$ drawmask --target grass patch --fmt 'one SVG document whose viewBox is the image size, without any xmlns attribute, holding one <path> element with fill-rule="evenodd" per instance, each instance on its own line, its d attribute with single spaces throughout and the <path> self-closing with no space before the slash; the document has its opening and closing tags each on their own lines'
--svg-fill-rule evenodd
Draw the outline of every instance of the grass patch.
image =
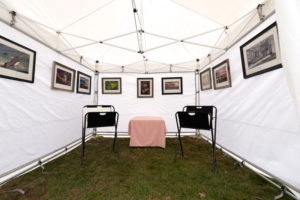
<svg viewBox="0 0 300 200">
<path fill-rule="evenodd" d="M 219 151 L 216 152 L 217 158 L 216 173 L 211 172 L 212 166 L 212 146 L 203 140 L 186 137 L 182 138 L 183 145 L 185 156 L 178 155 L 176 164 L 173 161 L 176 143 L 176 139 L 167 139 L 166 149 L 158 148 L 129 148 L 129 139 L 119 139 L 120 155 L 119 159 L 112 151 L 112 139 L 99 137 L 86 143 L 86 151 L 85 162 L 83 166 L 80 165 L 81 148 L 79 147 L 67 154 L 45 165 L 47 172 L 54 172 L 47 174 L 42 174 L 41 169 L 37 169 L 14 180 L 6 184 L 0 188 L 0 192 L 16 188 L 20 188 L 26 191 L 25 195 L 14 193 L 6 193 L 0 194 L 0 199 L 120 199 L 162 199 L 166 200 L 177 199 L 187 199 L 246 200 L 250 200 L 273 199 L 275 195 L 279 194 L 280 191 L 246 168 L 242 168 L 234 164 L 234 160 L 225 156 Z M 293 199 L 286 196 L 282 200 Z M 205 197 L 200 196 L 205 193 Z"/>
</svg>

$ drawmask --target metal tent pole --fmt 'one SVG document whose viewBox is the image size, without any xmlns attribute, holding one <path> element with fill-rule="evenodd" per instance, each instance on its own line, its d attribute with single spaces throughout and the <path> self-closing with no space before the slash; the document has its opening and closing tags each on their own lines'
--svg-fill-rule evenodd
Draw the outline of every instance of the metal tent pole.
<svg viewBox="0 0 300 200">
<path fill-rule="evenodd" d="M 99 66 L 99 61 L 97 60 L 95 64 L 95 73 L 94 80 L 95 78 L 94 83 L 94 98 L 93 103 L 94 105 L 98 105 L 98 92 L 99 76 L 98 68 Z M 96 136 L 97 132 L 97 129 L 95 128 L 93 128 L 93 136 Z"/>
<path fill-rule="evenodd" d="M 195 72 L 195 106 L 200 106 L 200 98 L 199 83 L 199 71 L 198 67 L 199 63 L 199 59 L 196 59 L 197 65 Z M 196 133 L 195 133 L 197 137 L 200 133 L 200 130 L 198 129 L 196 129 Z"/>
</svg>

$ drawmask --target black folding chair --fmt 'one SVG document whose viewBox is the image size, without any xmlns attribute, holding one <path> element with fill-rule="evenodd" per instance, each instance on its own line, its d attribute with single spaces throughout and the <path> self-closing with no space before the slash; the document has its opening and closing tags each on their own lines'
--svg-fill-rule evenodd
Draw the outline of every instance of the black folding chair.
<svg viewBox="0 0 300 200">
<path fill-rule="evenodd" d="M 118 112 L 115 112 L 115 108 L 113 106 L 109 105 L 87 105 L 83 107 L 83 116 L 82 137 L 82 149 L 81 164 L 83 164 L 83 162 L 85 151 L 85 134 L 86 128 L 92 128 L 107 127 L 114 126 L 115 128 L 115 132 L 113 146 L 113 151 L 118 154 L 116 155 L 119 156 L 119 149 L 117 139 L 117 129 L 119 116 Z M 115 151 L 115 147 L 116 147 L 116 151 Z"/>
<path fill-rule="evenodd" d="M 213 171 L 215 170 L 216 158 L 215 154 L 216 138 L 217 115 L 217 108 L 214 106 L 185 106 L 182 111 L 177 112 L 175 115 L 177 125 L 178 133 L 174 162 L 176 162 L 177 153 L 178 149 L 178 146 L 180 143 L 181 153 L 184 157 L 183 148 L 180 135 L 181 132 L 181 128 L 190 128 L 200 130 L 198 129 L 207 130 L 211 130 L 211 134 L 213 151 Z"/>
</svg>

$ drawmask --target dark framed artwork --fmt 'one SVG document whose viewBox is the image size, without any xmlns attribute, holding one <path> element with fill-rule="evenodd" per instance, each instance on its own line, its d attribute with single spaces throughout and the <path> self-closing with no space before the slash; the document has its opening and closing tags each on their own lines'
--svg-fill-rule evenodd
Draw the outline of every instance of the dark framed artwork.
<svg viewBox="0 0 300 200">
<path fill-rule="evenodd" d="M 75 76 L 76 72 L 75 70 L 68 67 L 64 65 L 54 61 L 53 64 L 52 84 L 52 86 L 53 90 L 54 89 L 67 91 L 72 92 L 74 91 L 75 80 Z"/>
<path fill-rule="evenodd" d="M 212 68 L 212 72 L 214 87 L 214 89 L 221 89 L 231 87 L 231 81 L 230 70 L 229 59 L 227 59 L 225 60 L 214 67 Z"/>
<path fill-rule="evenodd" d="M 178 94 L 182 94 L 183 92 L 182 81 L 182 77 L 168 77 L 166 78 L 162 78 L 162 94 L 165 95 Z"/>
<path fill-rule="evenodd" d="M 89 94 L 87 95 L 91 94 L 91 83 L 92 79 L 91 76 L 88 75 L 78 71 L 77 74 L 77 88 L 76 92 L 78 93 L 85 94 Z"/>
<path fill-rule="evenodd" d="M 243 71 L 243 75 L 245 79 L 280 68 L 282 67 L 281 60 L 278 32 L 276 22 L 275 22 L 269 26 L 261 32 L 248 41 L 240 47 Z"/>
<path fill-rule="evenodd" d="M 34 81 L 35 66 L 36 56 L 36 52 L 26 47 L 21 45 L 1 36 L 0 37 L 0 77 L 21 81 L 23 81 L 33 83 Z"/>
<path fill-rule="evenodd" d="M 153 98 L 154 94 L 153 96 L 153 78 L 137 78 L 137 97 L 140 98 Z"/>
<path fill-rule="evenodd" d="M 117 77 L 119 78 L 102 78 L 102 94 L 121 94 L 122 92 L 122 83 L 121 78 Z"/>
<path fill-rule="evenodd" d="M 207 69 L 204 71 L 200 73 L 200 77 L 201 89 L 202 91 L 212 89 L 211 78 L 211 72 L 209 67 L 208 69 Z"/>
</svg>

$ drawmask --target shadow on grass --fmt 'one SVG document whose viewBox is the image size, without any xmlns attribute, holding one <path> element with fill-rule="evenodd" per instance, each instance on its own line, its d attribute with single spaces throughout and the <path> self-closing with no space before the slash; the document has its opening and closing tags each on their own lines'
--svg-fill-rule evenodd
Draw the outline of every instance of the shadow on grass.
<svg viewBox="0 0 300 200">
<path fill-rule="evenodd" d="M 179 153 L 175 164 L 173 161 L 176 143 L 176 139 L 167 139 L 166 149 L 158 148 L 129 148 L 129 139 L 119 139 L 120 153 L 119 159 L 116 154 L 112 152 L 112 145 L 113 139 L 99 137 L 86 143 L 86 151 L 84 165 L 80 165 L 81 148 L 79 147 L 67 154 L 45 165 L 47 171 L 56 173 L 42 174 L 41 169 L 37 169 L 6 184 L 0 188 L 0 192 L 16 188 L 22 188 L 27 193 L 23 195 L 16 193 L 6 193 L 0 194 L 0 199 L 162 199 L 166 200 L 177 199 L 214 199 L 219 200 L 223 199 L 234 200 L 250 200 L 273 199 L 275 195 L 279 195 L 279 190 L 274 187 L 247 169 L 234 164 L 234 160 L 225 156 L 219 151 L 217 151 L 217 162 L 215 174 L 212 171 L 212 150 L 211 145 L 202 140 L 189 137 L 184 137 L 182 141 L 185 155 L 183 158 Z M 282 200 L 292 198 L 286 197 Z"/>
</svg>

